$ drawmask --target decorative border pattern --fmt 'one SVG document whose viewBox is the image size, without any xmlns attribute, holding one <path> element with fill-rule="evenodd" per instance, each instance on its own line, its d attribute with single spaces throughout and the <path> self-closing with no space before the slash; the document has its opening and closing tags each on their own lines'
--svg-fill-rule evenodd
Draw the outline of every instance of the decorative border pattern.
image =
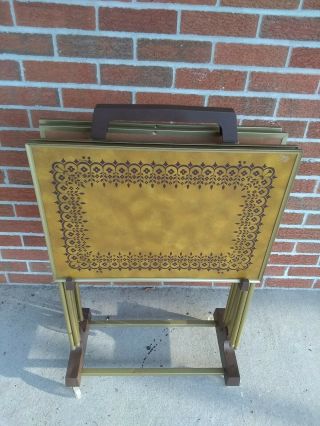
<svg viewBox="0 0 320 426">
<path fill-rule="evenodd" d="M 69 267 L 78 270 L 86 270 L 100 272 L 104 270 L 203 270 L 219 272 L 244 270 L 249 267 L 256 244 L 272 186 L 273 181 L 276 177 L 274 168 L 266 166 L 247 165 L 245 161 L 234 164 L 190 164 L 145 163 L 92 161 L 90 157 L 82 157 L 81 160 L 53 162 L 51 171 L 60 220 L 66 257 Z M 205 187 L 210 190 L 217 186 L 223 189 L 227 187 L 240 188 L 243 200 L 242 211 L 239 215 L 238 229 L 235 234 L 230 252 L 217 254 L 209 253 L 157 253 L 105 253 L 95 252 L 91 249 L 86 226 L 87 221 L 84 207 L 85 203 L 81 200 L 82 190 L 89 185 L 116 186 L 149 185 L 153 188 L 157 186 L 170 186 L 174 188 L 196 186 L 200 189 Z"/>
</svg>

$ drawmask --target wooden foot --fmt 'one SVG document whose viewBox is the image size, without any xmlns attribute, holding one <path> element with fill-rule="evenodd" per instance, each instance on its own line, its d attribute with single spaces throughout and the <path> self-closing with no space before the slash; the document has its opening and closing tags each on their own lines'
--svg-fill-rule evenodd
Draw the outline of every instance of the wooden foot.
<svg viewBox="0 0 320 426">
<path fill-rule="evenodd" d="M 235 352 L 230 343 L 228 339 L 228 332 L 223 320 L 225 308 L 217 308 L 214 313 L 214 319 L 216 322 L 216 330 L 222 365 L 224 369 L 224 374 L 225 384 L 228 386 L 239 386 L 240 382 L 240 376 L 236 358 Z"/>
<path fill-rule="evenodd" d="M 76 388 L 80 387 L 81 377 L 81 371 L 83 366 L 89 330 L 89 321 L 91 317 L 90 309 L 86 308 L 82 309 L 84 319 L 80 323 L 80 346 L 71 351 L 70 352 L 67 370 L 65 381 L 66 386 Z"/>
</svg>

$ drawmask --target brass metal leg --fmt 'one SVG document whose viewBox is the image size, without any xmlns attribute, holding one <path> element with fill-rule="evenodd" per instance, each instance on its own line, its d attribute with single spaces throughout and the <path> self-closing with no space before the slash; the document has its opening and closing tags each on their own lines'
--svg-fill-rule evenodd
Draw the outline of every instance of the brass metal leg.
<svg viewBox="0 0 320 426">
<path fill-rule="evenodd" d="M 65 292 L 66 296 L 67 308 L 69 313 L 71 328 L 75 347 L 79 347 L 80 343 L 80 339 L 79 324 L 77 310 L 75 303 L 75 300 L 73 290 L 65 286 Z"/>
<path fill-rule="evenodd" d="M 239 302 L 232 329 L 230 332 L 230 341 L 232 346 L 234 347 L 235 345 L 235 340 L 238 333 L 238 331 L 242 315 L 246 301 L 247 297 L 247 291 L 242 291 L 240 297 Z"/>
<path fill-rule="evenodd" d="M 254 284 L 249 282 L 250 281 L 246 279 L 242 279 L 240 283 L 234 284 L 230 291 L 229 295 L 226 309 L 224 315 L 224 323 L 228 330 L 228 338 L 232 347 L 236 349 L 238 347 L 243 329 L 245 320 L 248 310 L 253 293 L 254 289 Z"/>
<path fill-rule="evenodd" d="M 253 294 L 254 293 L 255 285 L 254 283 L 250 283 L 248 292 L 244 308 L 242 314 L 240 323 L 236 338 L 235 337 L 234 348 L 237 349 L 238 347 L 240 342 L 241 336 L 246 318 L 248 313 L 249 308 Z"/>
<path fill-rule="evenodd" d="M 70 317 L 67 305 L 65 292 L 64 285 L 63 283 L 59 283 L 59 291 L 62 305 L 64 313 L 66 325 L 67 332 L 69 339 L 71 350 L 75 349 L 75 345 L 72 331 L 71 326 Z"/>
<path fill-rule="evenodd" d="M 84 317 L 83 316 L 81 300 L 79 284 L 77 283 L 75 283 L 75 296 L 77 309 L 79 320 L 79 321 L 83 321 Z"/>
<path fill-rule="evenodd" d="M 235 292 L 232 305 L 231 304 L 230 311 L 230 315 L 229 320 L 226 324 L 228 328 L 228 332 L 229 336 L 231 335 L 231 331 L 233 328 L 235 320 L 239 305 L 240 301 L 241 294 L 239 286 L 239 284 L 235 284 Z"/>
<path fill-rule="evenodd" d="M 229 322 L 232 310 L 232 306 L 234 301 L 235 296 L 237 287 L 237 284 L 232 284 L 230 289 L 226 307 L 224 314 L 224 323 L 227 324 Z"/>
</svg>

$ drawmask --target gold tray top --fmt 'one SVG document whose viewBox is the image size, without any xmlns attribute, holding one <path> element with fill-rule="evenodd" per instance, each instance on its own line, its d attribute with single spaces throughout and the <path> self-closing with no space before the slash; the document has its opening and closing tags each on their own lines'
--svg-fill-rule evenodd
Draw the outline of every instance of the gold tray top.
<svg viewBox="0 0 320 426">
<path fill-rule="evenodd" d="M 28 144 L 27 149 L 55 279 L 62 280 L 69 276 L 76 280 L 161 279 L 170 280 L 203 279 L 237 280 L 246 278 L 257 282 L 261 279 L 300 158 L 300 151 L 294 147 L 230 146 L 219 145 L 205 146 L 138 146 L 84 143 L 53 143 L 40 141 Z"/>
</svg>

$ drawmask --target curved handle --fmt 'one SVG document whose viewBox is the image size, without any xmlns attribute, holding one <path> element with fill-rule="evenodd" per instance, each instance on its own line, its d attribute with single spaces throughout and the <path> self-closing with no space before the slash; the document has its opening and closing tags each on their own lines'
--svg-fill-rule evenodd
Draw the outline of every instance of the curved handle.
<svg viewBox="0 0 320 426">
<path fill-rule="evenodd" d="M 237 121 L 234 109 L 228 108 L 198 107 L 177 106 L 157 105 L 143 105 L 97 104 L 94 110 L 92 128 L 92 138 L 101 140 L 105 139 L 108 128 L 112 121 L 140 121 L 184 123 L 193 124 L 199 123 L 204 124 L 211 124 L 215 123 L 219 124 L 223 142 L 227 144 L 237 144 Z"/>
</svg>

